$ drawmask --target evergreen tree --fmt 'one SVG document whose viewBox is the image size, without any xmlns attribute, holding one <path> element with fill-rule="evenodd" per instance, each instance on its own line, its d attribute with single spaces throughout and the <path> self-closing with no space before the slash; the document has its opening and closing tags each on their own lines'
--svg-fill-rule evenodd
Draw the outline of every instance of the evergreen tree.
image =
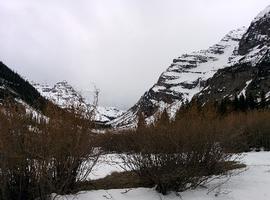
<svg viewBox="0 0 270 200">
<path fill-rule="evenodd" d="M 181 107 L 179 109 L 176 113 L 175 117 L 175 121 L 180 120 L 187 111 L 189 108 L 189 103 L 186 99 L 186 101 L 182 103 Z"/>
<path fill-rule="evenodd" d="M 260 108 L 265 108 L 266 106 L 266 95 L 264 90 L 263 89 L 260 93 Z"/>
<path fill-rule="evenodd" d="M 145 128 L 146 127 L 145 116 L 143 112 L 139 112 L 138 116 L 138 120 L 137 127 L 138 129 Z"/>
<path fill-rule="evenodd" d="M 218 112 L 222 115 L 226 114 L 228 111 L 229 99 L 225 97 L 225 98 L 222 99 L 218 107 Z"/>
<path fill-rule="evenodd" d="M 247 96 L 247 100 L 246 98 L 248 108 L 252 110 L 256 108 L 256 103 L 254 98 L 252 94 L 250 92 Z"/>
<path fill-rule="evenodd" d="M 168 126 L 170 123 L 170 118 L 166 109 L 161 113 L 159 120 L 158 120 L 156 125 L 159 126 Z"/>
<path fill-rule="evenodd" d="M 239 98 L 239 105 L 238 109 L 242 111 L 246 111 L 247 109 L 247 104 L 245 96 L 242 94 L 241 94 Z"/>
<path fill-rule="evenodd" d="M 235 93 L 235 96 L 233 102 L 232 101 L 233 106 L 233 110 L 236 111 L 239 109 L 239 100 L 237 95 Z"/>
</svg>

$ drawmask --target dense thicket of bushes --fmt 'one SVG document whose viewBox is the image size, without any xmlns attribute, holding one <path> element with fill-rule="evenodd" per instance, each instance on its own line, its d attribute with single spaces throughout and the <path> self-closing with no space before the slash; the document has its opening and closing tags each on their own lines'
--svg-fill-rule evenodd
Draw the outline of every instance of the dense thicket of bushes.
<svg viewBox="0 0 270 200">
<path fill-rule="evenodd" d="M 258 150 L 258 151 L 262 148 L 267 151 L 270 150 L 270 126 L 269 122 L 270 116 L 270 110 L 256 110 L 243 113 L 243 112 L 231 114 L 225 117 L 221 120 L 222 126 L 223 137 L 227 138 L 224 146 L 226 146 L 228 150 L 235 152 L 245 152 L 253 150 Z"/>
<path fill-rule="evenodd" d="M 25 109 L 8 101 L 0 104 L 0 200 L 15 199 L 25 200 L 30 199 L 47 199 L 51 193 L 66 194 L 76 191 L 76 187 L 85 188 L 86 179 L 97 161 L 101 151 L 118 153 L 122 161 L 121 166 L 132 172 L 121 173 L 103 180 L 103 182 L 118 177 L 120 181 L 123 177 L 129 185 L 133 185 L 132 178 L 134 178 L 135 185 L 156 186 L 157 191 L 164 194 L 171 190 L 176 191 L 182 191 L 188 188 L 194 188 L 206 181 L 210 175 L 226 175 L 230 169 L 237 167 L 236 163 L 231 160 L 233 153 L 263 148 L 270 150 L 270 110 L 261 104 L 251 107 L 252 103 L 245 105 L 243 100 L 236 99 L 232 101 L 217 103 L 210 103 L 202 105 L 195 101 L 181 107 L 174 120 L 170 119 L 166 111 L 162 113 L 154 125 L 147 126 L 142 112 L 139 116 L 138 128 L 134 130 L 127 130 L 119 132 L 110 132 L 99 135 L 92 133 L 93 125 L 90 120 L 93 113 L 83 111 L 79 108 L 71 108 L 65 111 L 48 103 L 44 113 L 47 117 L 27 114 Z M 102 187 L 103 183 L 96 181 L 95 183 Z M 113 181 L 113 185 L 117 186 L 117 181 Z"/>
<path fill-rule="evenodd" d="M 134 133 L 136 135 L 132 141 L 137 145 L 138 152 L 130 152 L 119 155 L 128 171 L 132 170 L 142 177 L 148 179 L 148 181 L 157 186 L 156 189 L 163 194 L 166 194 L 168 190 L 178 191 L 182 191 L 188 188 L 193 188 L 197 186 L 207 179 L 206 176 L 216 174 L 224 174 L 227 170 L 227 162 L 231 155 L 226 153 L 221 146 L 217 143 L 217 139 L 215 135 L 211 135 L 197 130 L 193 132 L 189 130 L 188 134 L 175 134 L 170 129 L 163 127 L 165 128 L 154 129 L 145 129 L 144 132 Z M 194 129 L 187 125 L 186 129 Z M 203 128 L 204 125 L 199 127 Z"/>
<path fill-rule="evenodd" d="M 175 120 L 170 120 L 166 111 L 162 113 L 154 125 L 148 126 L 142 121 L 143 117 L 139 117 L 139 124 L 137 130 L 127 130 L 115 133 L 110 133 L 100 136 L 101 145 L 106 151 L 119 153 L 125 167 L 129 170 L 131 169 L 141 177 L 146 178 L 156 186 L 158 191 L 165 194 L 168 190 L 181 191 L 191 187 L 195 187 L 202 183 L 208 175 L 219 174 L 226 174 L 228 170 L 235 167 L 234 162 L 228 162 L 232 154 L 251 150 L 254 148 L 265 148 L 266 150 L 270 148 L 270 112 L 267 108 L 263 109 L 246 109 L 242 111 L 227 108 L 227 112 L 220 112 L 220 108 L 221 104 L 213 103 L 206 104 L 203 106 L 196 102 L 182 107 L 177 114 Z M 227 104 L 231 108 L 233 101 Z"/>
<path fill-rule="evenodd" d="M 50 118 L 38 118 L 34 120 L 35 116 L 25 113 L 24 109 L 9 103 L 0 106 L 0 200 L 15 200 L 47 199 L 51 193 L 64 194 L 72 192 L 75 188 L 76 183 L 86 179 L 92 168 L 97 161 L 99 154 L 99 150 L 94 147 L 95 145 L 93 134 L 91 133 L 92 125 L 86 118 L 78 114 L 77 109 L 76 113 L 71 110 L 67 112 L 50 105 L 46 108 L 46 113 Z"/>
<path fill-rule="evenodd" d="M 173 124 L 178 124 L 179 121 L 197 118 L 194 116 L 200 116 L 205 122 L 210 119 L 209 123 L 211 123 L 213 130 L 215 127 L 223 138 L 223 145 L 227 151 L 234 152 L 239 152 L 250 151 L 250 150 L 263 148 L 266 150 L 270 150 L 270 127 L 268 122 L 270 115 L 270 110 L 265 99 L 265 93 L 261 92 L 260 102 L 254 100 L 255 98 L 250 94 L 246 97 L 242 95 L 231 100 L 225 99 L 218 103 L 216 102 L 203 105 L 195 101 L 182 107 L 178 112 L 174 121 Z"/>
<path fill-rule="evenodd" d="M 126 131 L 120 134 L 104 135 L 108 141 L 104 144 L 114 144 L 110 146 L 103 146 L 111 150 L 121 152 L 120 157 L 129 171 L 130 169 L 156 186 L 157 191 L 166 194 L 168 190 L 178 191 L 182 191 L 188 188 L 193 188 L 201 184 L 206 180 L 208 175 L 218 174 L 222 174 L 226 173 L 230 165 L 235 163 L 228 162 L 232 154 L 227 153 L 222 145 L 224 138 L 219 130 L 216 121 L 216 113 L 212 110 L 201 112 L 197 110 L 198 106 L 194 106 L 187 110 L 182 112 L 182 116 L 176 122 L 170 122 L 169 117 L 165 111 L 154 126 L 146 127 L 143 122 L 139 122 L 139 126 L 137 130 L 131 131 Z"/>
<path fill-rule="evenodd" d="M 106 152 L 116 152 L 120 153 L 127 152 L 141 152 L 136 141 L 142 140 L 141 144 L 143 144 L 142 134 L 145 130 L 154 134 L 156 134 L 156 136 L 153 140 L 160 138 L 159 133 L 164 134 L 168 132 L 172 135 L 190 135 L 194 132 L 201 136 L 204 134 L 208 134 L 218 140 L 228 152 L 244 152 L 256 149 L 257 150 L 263 148 L 266 150 L 270 150 L 270 125 L 269 121 L 270 117 L 270 109 L 266 108 L 262 109 L 246 109 L 244 112 L 232 109 L 231 104 L 227 104 L 227 112 L 220 113 L 220 104 L 213 103 L 202 106 L 194 102 L 193 104 L 182 107 L 177 114 L 174 120 L 169 120 L 169 116 L 164 111 L 161 115 L 161 119 L 157 121 L 155 125 L 145 127 L 144 122 L 140 122 L 139 124 L 143 124 L 143 128 L 136 130 L 127 130 L 119 132 L 111 132 L 99 136 L 100 145 Z M 161 147 L 162 142 L 156 146 Z M 158 124 L 164 124 L 161 126 Z"/>
</svg>

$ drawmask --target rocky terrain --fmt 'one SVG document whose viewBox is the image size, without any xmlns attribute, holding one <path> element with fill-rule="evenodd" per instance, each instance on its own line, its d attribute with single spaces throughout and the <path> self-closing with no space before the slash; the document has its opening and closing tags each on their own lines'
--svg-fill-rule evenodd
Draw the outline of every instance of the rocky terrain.
<svg viewBox="0 0 270 200">
<path fill-rule="evenodd" d="M 201 101 L 206 102 L 212 99 L 220 100 L 225 97 L 231 97 L 242 94 L 245 96 L 250 95 L 254 96 L 259 102 L 263 92 L 265 95 L 266 100 L 269 100 L 270 94 L 270 5 L 256 17 L 252 22 L 246 33 L 243 36 L 240 41 L 238 49 L 238 56 L 233 61 L 233 65 L 229 67 L 219 70 L 206 84 L 204 89 L 197 95 Z"/>
<path fill-rule="evenodd" d="M 226 97 L 231 97 L 236 95 L 250 93 L 258 97 L 259 102 L 261 93 L 265 93 L 267 98 L 270 96 L 270 83 L 269 79 L 270 61 L 269 55 L 270 39 L 270 6 L 264 10 L 253 20 L 248 28 L 241 28 L 230 32 L 218 43 L 205 50 L 198 51 L 188 54 L 184 54 L 173 60 L 172 64 L 161 75 L 158 80 L 139 100 L 136 104 L 120 117 L 110 122 L 110 126 L 126 128 L 136 127 L 138 113 L 144 113 L 147 123 L 152 123 L 161 112 L 166 109 L 169 115 L 173 118 L 176 112 L 184 102 L 188 102 L 194 98 L 198 98 L 203 102 L 216 100 L 220 100 Z"/>
<path fill-rule="evenodd" d="M 76 106 L 80 106 L 85 109 L 94 109 L 93 104 L 87 102 L 87 100 L 66 81 L 61 81 L 52 86 L 45 84 L 32 83 L 33 86 L 39 91 L 42 96 L 51 101 L 62 108 L 67 108 L 75 105 Z M 123 111 L 113 107 L 106 107 L 98 106 L 96 107 L 95 116 L 95 121 L 99 123 L 107 123 L 123 114 Z"/>
</svg>

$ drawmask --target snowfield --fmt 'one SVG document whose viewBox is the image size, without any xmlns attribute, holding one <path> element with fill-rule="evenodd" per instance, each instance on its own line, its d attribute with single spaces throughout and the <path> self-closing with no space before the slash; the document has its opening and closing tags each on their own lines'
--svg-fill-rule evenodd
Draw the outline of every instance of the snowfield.
<svg viewBox="0 0 270 200">
<path fill-rule="evenodd" d="M 120 162 L 121 164 L 121 160 L 118 158 L 117 154 L 109 154 L 107 155 L 102 155 L 99 159 L 98 163 L 96 164 L 88 178 L 90 180 L 94 180 L 103 178 L 110 174 L 114 172 L 120 172 L 125 171 L 119 165 Z"/>
<path fill-rule="evenodd" d="M 247 165 L 246 169 L 235 170 L 233 176 L 229 178 L 222 178 L 216 179 L 209 183 L 204 187 L 198 188 L 194 190 L 189 190 L 180 194 L 172 193 L 166 196 L 164 196 L 158 193 L 152 188 L 117 189 L 108 190 L 86 191 L 81 192 L 76 195 L 58 196 L 54 199 L 61 200 L 71 200 L 75 199 L 80 200 L 109 200 L 107 199 L 116 200 L 180 200 L 178 199 L 187 200 L 263 200 L 270 200 L 270 152 L 252 152 L 250 153 L 246 153 L 241 161 Z M 96 168 L 91 178 L 101 178 L 114 171 L 122 171 L 117 166 L 106 163 L 102 164 L 100 163 Z M 116 155 L 110 155 L 100 158 L 103 160 L 108 161 L 113 160 L 117 162 Z"/>
</svg>

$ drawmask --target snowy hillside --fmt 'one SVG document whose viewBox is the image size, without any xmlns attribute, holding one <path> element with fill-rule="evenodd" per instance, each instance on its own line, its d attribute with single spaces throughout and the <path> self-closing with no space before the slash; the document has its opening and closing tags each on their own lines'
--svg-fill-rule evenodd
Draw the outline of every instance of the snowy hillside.
<svg viewBox="0 0 270 200">
<path fill-rule="evenodd" d="M 248 28 L 241 28 L 230 32 L 217 44 L 208 49 L 185 54 L 173 60 L 173 63 L 161 75 L 155 85 L 151 88 L 141 97 L 137 103 L 124 114 L 110 123 L 114 127 L 131 128 L 136 126 L 138 113 L 142 112 L 145 116 L 147 122 L 152 123 L 161 112 L 166 108 L 169 115 L 173 118 L 176 112 L 183 103 L 189 101 L 196 96 L 201 98 L 202 103 L 212 100 L 220 100 L 223 98 L 237 95 L 247 93 L 251 94 L 259 99 L 261 92 L 270 93 L 270 75 L 269 71 L 270 61 L 270 8 L 269 6 L 264 10 L 253 20 Z"/>
<path fill-rule="evenodd" d="M 69 85 L 67 81 L 57 82 L 54 86 L 51 86 L 47 84 L 42 84 L 32 83 L 32 84 L 40 93 L 43 96 L 57 105 L 63 108 L 69 107 L 75 104 L 85 104 L 85 102 L 82 96 L 77 92 L 75 90 L 71 85 Z"/>
<path fill-rule="evenodd" d="M 242 161 L 248 166 L 244 169 L 234 171 L 235 175 L 230 178 L 219 178 L 207 184 L 205 188 L 204 187 L 186 191 L 178 195 L 172 193 L 166 196 L 157 193 L 154 189 L 148 188 L 135 188 L 130 190 L 124 189 L 101 190 L 91 191 L 85 191 L 81 192 L 76 195 L 60 196 L 56 197 L 56 199 L 61 200 L 67 199 L 68 200 L 74 199 L 83 200 L 89 199 L 96 200 L 105 200 L 109 199 L 124 200 L 156 200 L 160 199 L 167 200 L 177 200 L 181 199 L 186 200 L 214 200 L 212 199 L 221 200 L 252 200 L 256 199 L 261 200 L 270 200 L 270 194 L 269 188 L 270 182 L 270 152 L 252 152 L 244 155 Z M 99 165 L 95 173 L 97 176 L 101 177 L 105 175 L 104 173 L 110 173 L 118 169 L 107 164 L 102 165 Z"/>
<path fill-rule="evenodd" d="M 30 107 L 38 112 L 40 112 L 45 104 L 47 103 L 46 99 L 42 97 L 39 93 L 28 81 L 12 70 L 2 62 L 0 60 L 0 101 L 4 99 L 7 100 L 13 101 L 17 103 L 19 103 L 30 108 Z"/>
<path fill-rule="evenodd" d="M 270 97 L 269 99 L 270 89 L 270 25 L 270 7 L 268 7 L 263 11 L 252 21 L 250 26 L 240 41 L 238 51 L 238 55 L 232 61 L 232 66 L 230 67 L 219 70 L 207 83 L 204 89 L 196 96 L 204 103 L 210 100 L 216 100 L 221 101 L 224 97 L 232 98 L 236 95 L 253 96 L 257 102 L 260 102 L 262 94 L 265 93 L 267 102 L 270 103 Z"/>
<path fill-rule="evenodd" d="M 96 121 L 103 122 L 107 122 L 113 120 L 118 117 L 122 115 L 125 112 L 114 107 L 106 107 L 98 106 L 97 109 L 96 117 Z"/>
<path fill-rule="evenodd" d="M 75 105 L 79 105 L 83 107 L 84 108 L 90 108 L 90 110 L 93 106 L 87 102 L 85 98 L 77 91 L 66 81 L 56 83 L 53 87 L 47 84 L 42 84 L 32 83 L 33 86 L 39 91 L 42 96 L 51 101 L 62 108 L 67 108 Z M 116 109 L 118 108 L 110 107 L 106 107 L 98 106 L 95 113 L 95 121 L 102 123 L 108 122 L 118 117 L 123 114 L 123 111 Z"/>
<path fill-rule="evenodd" d="M 237 51 L 239 42 L 246 30 L 245 26 L 243 28 L 232 31 L 225 36 L 219 43 L 212 46 L 209 49 L 193 52 L 189 54 L 185 54 L 173 60 L 173 62 L 167 70 L 162 73 L 157 83 L 148 91 L 144 94 L 136 105 L 125 113 L 124 115 L 111 122 L 112 126 L 129 127 L 134 127 L 136 124 L 137 112 L 142 111 L 146 115 L 148 123 L 149 122 L 153 121 L 153 117 L 160 111 L 162 111 L 166 108 L 168 108 L 169 113 L 172 117 L 184 101 L 190 101 L 194 95 L 200 92 L 204 87 L 206 80 L 210 78 L 220 69 L 230 65 L 230 64 L 237 56 Z"/>
</svg>

